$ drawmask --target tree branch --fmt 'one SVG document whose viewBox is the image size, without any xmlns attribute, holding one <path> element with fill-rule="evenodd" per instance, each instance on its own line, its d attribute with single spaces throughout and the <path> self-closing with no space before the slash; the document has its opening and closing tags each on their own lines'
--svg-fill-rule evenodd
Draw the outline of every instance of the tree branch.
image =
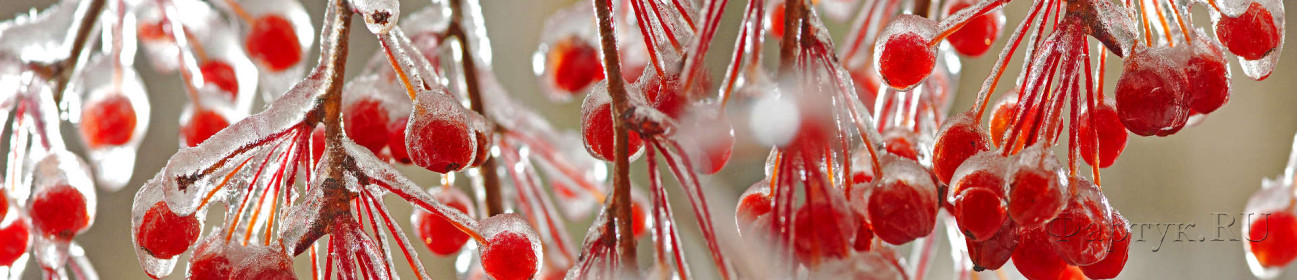
<svg viewBox="0 0 1297 280">
<path fill-rule="evenodd" d="M 482 97 L 480 83 L 477 72 L 479 68 L 476 64 L 476 57 L 463 26 L 463 0 L 451 0 L 450 4 L 452 15 L 451 23 L 447 31 L 452 36 L 457 37 L 461 48 L 461 58 L 467 92 L 472 110 L 484 116 L 490 121 L 489 115 L 486 111 L 486 105 Z M 487 214 L 487 218 L 504 212 L 500 190 L 500 179 L 496 171 L 497 161 L 488 152 L 482 156 L 488 156 L 480 168 L 485 191 Z"/>
<path fill-rule="evenodd" d="M 614 122 L 614 173 L 612 198 L 608 204 L 615 221 L 615 231 L 620 254 L 621 263 L 633 269 L 635 265 L 635 241 L 631 231 L 630 216 L 631 211 L 629 171 L 629 133 L 625 122 L 620 116 L 630 108 L 629 102 L 623 78 L 621 72 L 611 8 L 610 0 L 593 0 L 598 20 L 599 34 L 601 41 L 605 74 L 612 105 L 612 114 Z"/>
<path fill-rule="evenodd" d="M 54 81 L 55 85 L 53 92 L 55 102 L 61 102 L 63 94 L 78 63 L 82 52 L 86 45 L 90 34 L 105 6 L 107 0 L 90 0 L 88 7 L 83 13 L 75 18 L 79 19 L 74 30 L 75 34 L 68 56 L 58 61 L 51 65 L 39 65 L 34 67 L 46 77 Z"/>
</svg>

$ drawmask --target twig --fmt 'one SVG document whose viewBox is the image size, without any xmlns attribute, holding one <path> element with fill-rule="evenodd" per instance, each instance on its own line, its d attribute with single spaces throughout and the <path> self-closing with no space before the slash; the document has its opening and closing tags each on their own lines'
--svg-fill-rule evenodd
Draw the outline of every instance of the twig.
<svg viewBox="0 0 1297 280">
<path fill-rule="evenodd" d="M 91 32 L 106 4 L 106 0 L 91 0 L 87 9 L 82 15 L 76 17 L 81 21 L 76 25 L 75 34 L 68 56 L 56 62 L 52 65 L 45 65 L 45 72 L 46 76 L 54 81 L 55 85 L 53 93 L 55 102 L 60 102 L 71 76 L 74 71 Z"/>
<path fill-rule="evenodd" d="M 452 19 L 447 33 L 458 38 L 461 49 L 461 58 L 467 92 L 471 105 L 472 110 L 484 116 L 489 116 L 485 109 L 486 105 L 481 95 L 481 89 L 478 77 L 476 60 L 466 32 L 463 27 L 463 0 L 451 0 L 450 5 L 452 12 Z M 489 157 L 482 165 L 480 169 L 484 184 L 488 217 L 503 213 L 502 199 L 500 193 L 500 180 L 496 171 L 496 158 Z M 488 153 L 481 156 L 489 156 Z"/>
<path fill-rule="evenodd" d="M 630 105 L 621 72 L 613 19 L 611 5 L 608 0 L 593 0 L 598 20 L 599 32 L 604 60 L 605 75 L 612 104 L 612 112 L 614 123 L 614 171 L 612 199 L 607 204 L 614 218 L 616 228 L 623 229 L 610 231 L 618 233 L 617 240 L 621 261 L 630 271 L 634 271 L 636 246 L 634 238 L 631 231 L 630 216 L 629 148 L 629 134 L 626 124 L 620 116 L 629 109 Z"/>
</svg>

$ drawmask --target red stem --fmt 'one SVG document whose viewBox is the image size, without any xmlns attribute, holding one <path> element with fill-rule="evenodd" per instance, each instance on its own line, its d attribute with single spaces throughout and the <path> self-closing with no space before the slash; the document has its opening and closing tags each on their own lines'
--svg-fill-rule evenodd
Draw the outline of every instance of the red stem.
<svg viewBox="0 0 1297 280">
<path fill-rule="evenodd" d="M 1029 14 L 1019 25 L 1016 32 L 1013 32 L 1009 40 L 1012 43 L 1009 48 L 1003 49 L 993 68 L 994 74 L 986 78 L 981 89 L 978 94 L 977 102 L 974 104 L 976 111 L 974 120 L 980 124 L 991 94 L 994 91 L 1006 69 L 1009 62 L 1019 46 L 1023 38 L 1023 34 L 1032 26 L 1032 23 L 1041 10 L 1045 2 L 1043 1 L 1035 1 Z"/>
</svg>

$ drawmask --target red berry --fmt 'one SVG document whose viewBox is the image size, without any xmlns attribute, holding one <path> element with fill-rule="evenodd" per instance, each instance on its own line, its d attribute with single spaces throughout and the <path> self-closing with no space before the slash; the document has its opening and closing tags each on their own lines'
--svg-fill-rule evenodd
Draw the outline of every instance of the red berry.
<svg viewBox="0 0 1297 280">
<path fill-rule="evenodd" d="M 884 149 L 888 152 L 897 156 L 914 160 L 918 160 L 918 152 L 915 144 L 917 136 L 913 131 L 902 128 L 893 127 L 888 129 L 883 134 Z"/>
<path fill-rule="evenodd" d="M 1182 72 L 1178 70 L 1171 58 L 1174 54 L 1170 48 L 1155 47 L 1151 48 L 1137 49 L 1133 55 L 1125 60 L 1125 71 L 1116 85 L 1115 94 L 1117 112 L 1126 128 L 1131 132 L 1144 136 L 1167 136 L 1180 130 L 1186 124 L 1189 114 L 1190 99 L 1184 87 L 1188 82 Z"/>
<path fill-rule="evenodd" d="M 1037 144 L 1023 150 L 1017 157 L 1011 168 L 1009 185 L 1008 208 L 1010 216 L 1018 225 L 1025 227 L 1035 227 L 1043 224 L 1057 215 L 1066 204 L 1067 196 L 1062 169 L 1052 151 L 1045 146 Z"/>
<path fill-rule="evenodd" d="M 443 92 L 419 94 L 416 100 L 416 107 L 406 130 L 408 134 L 405 140 L 406 149 L 414 164 L 434 172 L 445 173 L 465 168 L 471 163 L 477 149 L 473 131 L 469 127 L 469 114 L 473 114 Z"/>
<path fill-rule="evenodd" d="M 989 125 L 989 130 L 992 142 L 996 147 L 1002 147 L 1006 135 L 1012 132 L 1012 124 L 1014 121 L 1014 115 L 1018 109 L 1018 94 L 1015 92 L 1008 92 L 1003 95 L 993 108 L 992 114 Z M 1016 141 L 1011 154 L 1016 154 L 1028 144 L 1031 140 L 1027 132 L 1025 131 L 1019 134 Z M 1028 120 L 1023 120 L 1030 124 L 1033 123 Z M 1032 127 L 1029 125 L 1023 125 L 1023 127 Z"/>
<path fill-rule="evenodd" d="M 387 145 L 388 139 L 389 112 L 381 101 L 371 98 L 363 98 L 351 103 L 344 109 L 343 120 L 343 127 L 346 135 L 358 144 L 367 148 L 376 155 Z"/>
<path fill-rule="evenodd" d="M 325 148 L 325 128 L 322 126 L 317 126 L 312 132 L 310 142 L 310 144 L 313 162 L 319 162 L 324 152 Z"/>
<path fill-rule="evenodd" d="M 782 38 L 784 30 L 785 3 L 783 2 L 778 2 L 770 11 L 767 17 L 767 25 L 771 35 L 777 38 Z"/>
<path fill-rule="evenodd" d="M 844 207 L 837 207 L 826 201 L 819 201 L 802 206 L 795 214 L 794 227 L 795 235 L 794 246 L 797 259 L 801 262 L 812 265 L 817 264 L 824 258 L 842 258 L 848 255 L 848 249 L 854 246 L 851 242 L 855 235 L 855 214 L 851 209 Z"/>
<path fill-rule="evenodd" d="M 94 148 L 109 146 L 118 146 L 126 144 L 132 139 L 137 123 L 137 119 L 135 110 L 129 99 L 125 95 L 116 93 L 108 93 L 103 98 L 91 102 L 83 107 L 82 116 L 81 133 L 89 147 Z"/>
<path fill-rule="evenodd" d="M 587 95 L 582 105 L 581 131 L 586 149 L 595 158 L 607 161 L 611 161 L 615 159 L 613 118 L 610 98 L 605 91 L 595 91 Z M 636 132 L 630 131 L 628 154 L 636 154 L 643 147 L 643 143 Z"/>
<path fill-rule="evenodd" d="M 403 116 L 388 124 L 387 129 L 388 133 L 387 140 L 387 146 L 393 159 L 397 162 L 405 164 L 409 164 L 411 160 L 406 148 L 406 139 L 405 128 L 407 127 L 409 116 Z"/>
<path fill-rule="evenodd" d="M 736 222 L 740 234 L 745 236 L 760 227 L 756 226 L 758 218 L 772 213 L 773 209 L 773 202 L 769 192 L 769 182 L 767 178 L 752 185 L 738 200 L 736 212 Z"/>
<path fill-rule="evenodd" d="M 932 20 L 912 15 L 906 14 L 894 19 L 883 32 L 875 48 L 875 64 L 884 82 L 893 88 L 900 90 L 907 90 L 913 87 L 928 77 L 935 67 L 936 55 L 935 46 L 930 46 L 929 41 L 935 24 Z"/>
<path fill-rule="evenodd" d="M 699 105 L 684 121 L 678 123 L 683 131 L 678 134 L 684 143 L 694 170 L 702 174 L 714 174 L 722 169 L 731 157 L 734 148 L 735 140 L 733 126 L 728 117 L 715 106 L 711 104 Z"/>
<path fill-rule="evenodd" d="M 954 116 L 946 120 L 937 134 L 933 150 L 932 169 L 942 183 L 949 184 L 955 171 L 970 157 L 981 152 L 991 150 L 990 138 L 988 140 L 988 133 L 979 126 L 973 112 L 969 111 Z"/>
<path fill-rule="evenodd" d="M 1206 114 L 1214 111 L 1227 103 L 1230 93 L 1230 72 L 1228 64 L 1218 44 L 1201 37 L 1196 37 L 1189 46 L 1191 53 L 1184 69 L 1187 80 L 1192 82 L 1187 85 L 1187 90 L 1191 100 L 1191 109 L 1195 112 Z"/>
<path fill-rule="evenodd" d="M 1078 127 L 1079 133 L 1079 145 L 1082 157 L 1088 165 L 1104 168 L 1111 166 L 1124 149 L 1127 142 L 1127 132 L 1121 121 L 1115 108 L 1107 101 L 1096 105 L 1094 111 L 1084 111 L 1080 116 Z M 1093 157 L 1096 151 L 1095 146 L 1095 129 L 1098 133 L 1098 150 L 1099 164 L 1095 165 Z"/>
<path fill-rule="evenodd" d="M 1251 254 L 1262 267 L 1271 268 L 1284 267 L 1297 258 L 1297 244 L 1297 217 L 1288 211 L 1270 213 L 1266 215 L 1262 214 L 1250 225 L 1246 242 L 1250 245 Z"/>
<path fill-rule="evenodd" d="M 974 271 L 982 271 L 988 269 L 995 270 L 1000 268 L 1012 257 L 1018 246 L 1020 241 L 1019 230 L 1012 220 L 1006 220 L 1006 222 L 1002 223 L 997 232 L 985 240 L 981 241 L 975 241 L 972 239 L 966 239 L 966 243 L 970 258 L 974 266 Z"/>
<path fill-rule="evenodd" d="M 0 229 L 0 266 L 10 266 L 27 251 L 30 240 L 29 226 L 25 220 L 21 218 L 17 218 L 8 225 Z"/>
<path fill-rule="evenodd" d="M 29 212 L 32 224 L 38 233 L 52 239 L 65 241 L 88 228 L 91 219 L 86 198 L 80 191 L 66 184 L 62 184 L 49 187 L 39 191 L 33 198 L 29 207 Z"/>
<path fill-rule="evenodd" d="M 1045 226 L 1057 255 L 1070 265 L 1090 265 L 1104 259 L 1109 252 L 1111 242 L 1109 227 L 1112 223 L 1109 205 L 1103 195 L 1093 183 L 1086 179 L 1078 177 L 1072 177 L 1069 184 L 1072 188 L 1073 194 L 1066 208 L 1054 219 Z"/>
<path fill-rule="evenodd" d="M 548 53 L 548 66 L 553 72 L 554 83 L 557 88 L 568 93 L 575 93 L 585 88 L 591 84 L 604 78 L 604 72 L 598 48 L 576 36 L 570 36 L 559 40 L 552 45 Z"/>
<path fill-rule="evenodd" d="M 523 280 L 531 278 L 538 273 L 539 256 L 530 239 L 525 234 L 512 231 L 503 231 L 490 238 L 486 244 L 481 257 L 481 263 L 485 272 L 493 278 L 499 280 Z"/>
<path fill-rule="evenodd" d="M 856 235 L 854 238 L 853 249 L 860 252 L 870 251 L 872 247 L 872 242 L 875 235 L 872 229 L 872 227 L 864 216 L 858 212 L 853 212 L 858 225 L 856 231 Z"/>
<path fill-rule="evenodd" d="M 473 131 L 476 142 L 476 149 L 473 157 L 474 159 L 468 166 L 477 167 L 483 165 L 490 156 L 489 150 L 492 146 L 492 138 L 490 133 L 486 132 L 484 127 L 475 127 Z"/>
<path fill-rule="evenodd" d="M 169 208 L 165 202 L 158 202 L 147 210 L 142 219 L 136 232 L 136 244 L 153 256 L 160 259 L 169 259 L 186 251 L 190 246 L 196 242 L 201 231 L 201 226 L 198 220 L 194 215 L 182 216 L 177 215 Z"/>
<path fill-rule="evenodd" d="M 1034 229 L 1027 229 L 1021 232 L 1021 238 L 1018 246 L 1013 253 L 1011 258 L 1019 272 L 1028 279 L 1035 280 L 1056 279 L 1060 279 L 1068 265 L 1053 252 L 1047 235 L 1041 227 Z"/>
<path fill-rule="evenodd" d="M 1089 265 L 1080 267 L 1085 276 L 1095 279 L 1111 279 L 1116 277 L 1123 269 L 1128 258 L 1129 246 L 1132 239 L 1128 222 L 1117 212 L 1113 211 L 1111 215 L 1112 224 L 1106 230 L 1110 230 L 1111 245 L 1107 256 L 1102 260 L 1096 263 Z"/>
<path fill-rule="evenodd" d="M 956 51 L 966 56 L 981 56 L 987 51 L 1000 34 L 1004 20 L 1003 10 L 996 10 L 979 16 L 969 18 L 965 25 L 955 32 L 947 37 L 947 40 Z M 960 11 L 970 6 L 971 1 L 960 1 L 952 4 L 948 10 L 947 15 L 951 15 Z"/>
<path fill-rule="evenodd" d="M 1252 2 L 1244 12 L 1239 17 L 1232 17 L 1221 15 L 1216 25 L 1216 34 L 1219 39 L 1231 52 L 1247 60 L 1256 60 L 1264 57 L 1276 48 L 1282 39 L 1281 30 L 1276 24 L 1270 11 L 1257 2 Z"/>
<path fill-rule="evenodd" d="M 936 213 L 938 208 L 936 183 L 929 172 L 915 161 L 891 156 L 885 156 L 883 167 L 883 176 L 874 182 L 874 187 L 869 191 L 866 215 L 877 236 L 884 241 L 893 244 L 903 244 L 931 233 L 936 223 Z"/>
<path fill-rule="evenodd" d="M 633 235 L 637 237 L 642 237 L 646 233 L 646 229 L 648 226 L 647 212 L 645 212 L 645 207 L 644 202 L 637 200 L 633 200 L 631 207 L 631 226 Z"/>
<path fill-rule="evenodd" d="M 681 90 L 682 85 L 679 75 L 669 75 L 665 77 L 655 76 L 647 80 L 644 86 L 644 90 L 643 97 L 652 107 L 675 119 L 680 119 L 686 112 L 686 110 L 692 102 L 685 92 Z"/>
<path fill-rule="evenodd" d="M 957 172 L 953 180 L 952 213 L 960 229 L 970 241 L 983 241 L 1000 231 L 1003 224 L 1008 220 L 1004 190 L 1006 182 L 1007 160 L 995 152 L 987 152 L 980 153 L 964 163 Z"/>
<path fill-rule="evenodd" d="M 442 256 L 447 256 L 457 253 L 467 242 L 470 237 L 443 217 L 423 210 L 417 210 L 412 217 L 412 223 L 417 228 L 416 232 L 432 253 Z M 472 217 L 473 211 L 468 196 L 458 189 L 452 188 L 444 188 L 432 195 L 439 201 Z"/>
<path fill-rule="evenodd" d="M 187 121 L 180 128 L 182 140 L 188 147 L 195 147 L 230 125 L 225 116 L 215 111 L 200 108 L 196 108 Z"/>
<path fill-rule="evenodd" d="M 200 65 L 200 70 L 206 83 L 214 85 L 225 92 L 228 96 L 229 100 L 233 100 L 237 97 L 238 91 L 238 81 L 236 73 L 233 67 L 223 61 L 215 60 L 209 60 Z"/>
<path fill-rule="evenodd" d="M 253 23 L 245 44 L 250 57 L 264 64 L 272 72 L 282 71 L 298 63 L 302 56 L 302 49 L 292 23 L 279 15 L 269 14 L 257 18 Z"/>
<path fill-rule="evenodd" d="M 195 247 L 195 251 L 189 259 L 186 278 L 191 280 L 224 279 L 229 279 L 233 262 L 226 253 L 227 249 L 223 241 L 223 236 L 217 235 L 212 235 L 206 238 Z"/>
</svg>

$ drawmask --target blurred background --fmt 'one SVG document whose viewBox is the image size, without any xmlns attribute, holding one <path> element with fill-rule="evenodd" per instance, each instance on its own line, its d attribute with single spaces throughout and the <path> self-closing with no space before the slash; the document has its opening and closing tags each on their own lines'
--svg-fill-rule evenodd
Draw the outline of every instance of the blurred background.
<svg viewBox="0 0 1297 280">
<path fill-rule="evenodd" d="M 1273 178 L 1282 172 L 1297 128 L 1297 62 L 1290 48 L 1268 80 L 1259 82 L 1246 79 L 1231 56 L 1233 92 L 1228 104 L 1208 117 L 1205 121 L 1169 137 L 1131 137 L 1124 153 L 1111 168 L 1103 170 L 1104 191 L 1112 205 L 1136 226 L 1128 263 L 1121 279 L 1250 279 L 1241 242 L 1227 240 L 1240 237 L 1240 214 L 1248 197 L 1260 187 L 1261 178 Z M 140 184 L 158 172 L 177 148 L 179 114 L 186 99 L 178 74 L 157 74 L 140 57 L 136 64 L 147 84 L 153 117 L 130 185 L 115 193 L 100 192 L 95 226 L 78 238 L 103 279 L 144 279 L 129 238 L 131 200 Z M 552 102 L 543 95 L 540 84 L 532 70 L 532 54 L 536 51 L 545 19 L 554 12 L 578 2 L 589 6 L 589 0 L 481 0 L 494 54 L 494 71 L 513 97 L 531 106 L 561 129 L 577 129 L 580 98 L 565 104 Z M 719 230 L 733 232 L 734 199 L 750 185 L 762 178 L 761 167 L 769 149 L 756 145 L 750 135 L 743 135 L 747 120 L 734 120 L 740 145 L 724 171 L 704 181 Z M 677 188 L 669 186 L 696 278 L 715 279 L 687 204 Z M 976 92 L 995 59 L 992 54 L 977 58 L 962 58 L 963 69 L 952 113 L 971 107 Z M 731 53 L 741 11 L 747 1 L 731 1 L 708 60 L 713 77 L 723 76 L 720 68 Z M 376 39 L 356 22 L 352 31 L 348 77 L 353 77 L 376 49 Z M 433 257 L 423 246 L 416 246 L 430 274 L 437 279 L 453 278 L 453 259 Z M 55 0 L 5 0 L 0 6 L 0 19 L 50 6 Z M 942 240 L 928 279 L 951 278 L 950 243 Z M 1019 1 L 1008 4 L 1006 29 L 1010 29 L 1023 19 L 1030 1 Z M 436 184 L 436 174 L 417 168 L 403 168 L 406 174 L 423 185 Z M 409 204 L 394 198 L 386 199 L 398 220 L 408 224 Z M 325 1 L 303 1 L 318 29 Z M 573 240 L 581 240 L 590 220 L 572 221 L 569 231 Z M 836 40 L 842 40 L 849 29 L 848 23 L 826 20 Z M 1194 9 L 1194 26 L 1210 29 L 1210 19 L 1200 5 Z M 404 15 L 429 5 L 427 1 L 401 0 Z M 1005 80 L 1014 80 L 1022 62 L 1019 54 L 1007 71 Z M 634 169 L 633 180 L 644 182 L 642 159 Z M 309 276 L 309 261 L 299 256 L 296 267 Z M 1109 94 L 1120 72 L 1109 71 L 1107 77 Z M 1112 71 L 1121 69 L 1121 61 L 1112 56 L 1107 65 Z M 992 48 L 995 53 L 1005 44 L 1006 32 Z M 1282 279 L 1297 279 L 1297 272 L 1288 271 Z M 75 131 L 65 126 L 63 135 L 76 135 Z M 402 274 L 409 279 L 408 270 L 398 261 Z M 184 275 L 181 264 L 172 278 Z M 313 54 L 318 51 L 318 38 L 310 49 Z M 26 278 L 39 278 L 30 268 Z M 313 64 L 314 54 L 303 57 Z M 1184 236 L 1178 235 L 1179 227 L 1185 227 Z"/>
</svg>

